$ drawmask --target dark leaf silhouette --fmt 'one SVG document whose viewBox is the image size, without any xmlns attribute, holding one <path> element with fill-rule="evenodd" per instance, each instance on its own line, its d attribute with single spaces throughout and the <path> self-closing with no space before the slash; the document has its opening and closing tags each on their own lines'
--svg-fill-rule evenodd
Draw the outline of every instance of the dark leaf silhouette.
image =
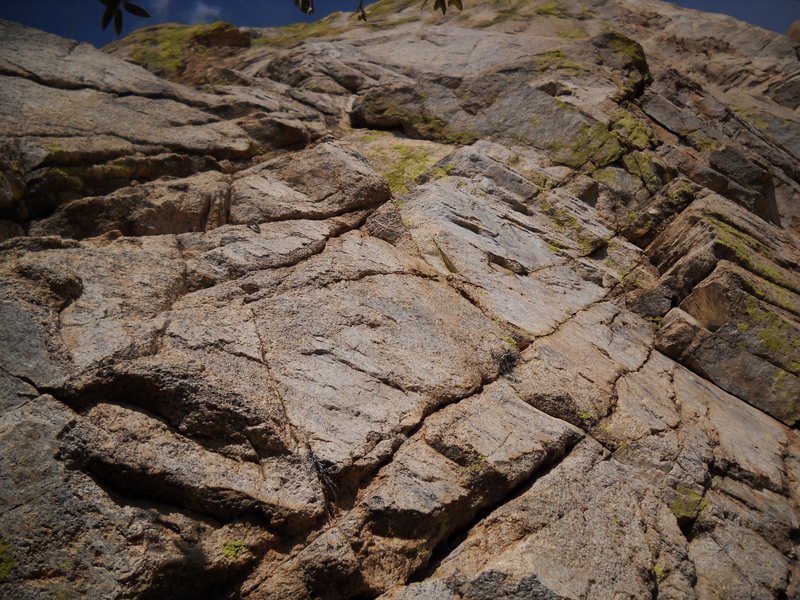
<svg viewBox="0 0 800 600">
<path fill-rule="evenodd" d="M 143 8 L 135 4 L 128 2 L 124 2 L 123 5 L 126 11 L 136 16 L 144 18 L 149 18 L 150 14 Z"/>
<path fill-rule="evenodd" d="M 117 35 L 121 34 L 123 26 L 123 18 L 122 7 L 127 12 L 138 17 L 147 18 L 151 16 L 147 10 L 136 4 L 123 0 L 99 0 L 105 8 L 102 19 L 102 28 L 106 29 L 113 19 Z M 445 15 L 449 5 L 462 11 L 463 7 L 463 0 L 434 0 L 434 11 L 439 10 Z M 294 0 L 294 3 L 302 13 L 309 15 L 314 13 L 314 0 Z M 365 0 L 359 0 L 355 13 L 359 21 L 367 21 L 367 15 L 363 5 Z M 427 4 L 427 0 L 422 3 L 424 8 Z"/>
<path fill-rule="evenodd" d="M 102 19 L 102 28 L 105 30 L 113 18 L 116 11 L 116 7 L 112 4 L 108 4 L 104 12 Z"/>
<path fill-rule="evenodd" d="M 295 0 L 295 4 L 304 14 L 308 15 L 314 13 L 314 7 L 313 0 Z"/>
</svg>

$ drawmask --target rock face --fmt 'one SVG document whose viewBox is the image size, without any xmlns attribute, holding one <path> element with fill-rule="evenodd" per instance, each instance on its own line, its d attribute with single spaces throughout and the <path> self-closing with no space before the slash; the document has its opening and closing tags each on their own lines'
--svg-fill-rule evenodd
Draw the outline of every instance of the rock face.
<svg viewBox="0 0 800 600">
<path fill-rule="evenodd" d="M 272 30 L 174 26 L 143 29 L 108 50 L 154 71 L 83 45 L 0 20 L 0 439 L 0 595 L 4 598 L 425 599 L 800 598 L 800 138 L 800 61 L 790 39 L 726 18 L 652 1 L 485 3 L 436 20 L 409 1 L 383 0 L 369 7 L 367 26 L 338 14 L 315 24 Z"/>
</svg>

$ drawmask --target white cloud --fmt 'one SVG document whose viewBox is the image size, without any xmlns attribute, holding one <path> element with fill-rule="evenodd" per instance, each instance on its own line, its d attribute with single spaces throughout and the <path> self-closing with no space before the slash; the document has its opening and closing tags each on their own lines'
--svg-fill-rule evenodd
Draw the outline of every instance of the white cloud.
<svg viewBox="0 0 800 600">
<path fill-rule="evenodd" d="M 150 3 L 152 7 L 155 14 L 159 16 L 165 16 L 168 11 L 171 4 L 172 0 L 151 0 Z"/>
<path fill-rule="evenodd" d="M 195 4 L 191 14 L 190 20 L 193 24 L 209 22 L 214 19 L 218 19 L 222 12 L 222 8 L 217 6 L 206 5 L 202 0 L 198 0 Z"/>
</svg>

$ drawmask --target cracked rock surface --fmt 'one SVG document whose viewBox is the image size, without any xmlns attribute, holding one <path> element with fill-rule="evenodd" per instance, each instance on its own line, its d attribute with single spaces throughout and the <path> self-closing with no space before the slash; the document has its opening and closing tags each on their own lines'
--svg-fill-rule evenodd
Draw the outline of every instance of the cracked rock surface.
<svg viewBox="0 0 800 600">
<path fill-rule="evenodd" d="M 434 19 L 412 2 L 385 0 L 368 6 L 368 26 L 337 14 L 316 24 L 280 29 L 157 26 L 141 30 L 104 51 L 0 20 L 0 550 L 0 597 L 20 599 L 553 600 L 564 599 L 783 599 L 800 597 L 800 166 L 800 46 L 786 38 L 731 19 L 648 0 L 488 3 Z M 177 36 L 179 54 L 167 65 L 151 50 Z"/>
</svg>

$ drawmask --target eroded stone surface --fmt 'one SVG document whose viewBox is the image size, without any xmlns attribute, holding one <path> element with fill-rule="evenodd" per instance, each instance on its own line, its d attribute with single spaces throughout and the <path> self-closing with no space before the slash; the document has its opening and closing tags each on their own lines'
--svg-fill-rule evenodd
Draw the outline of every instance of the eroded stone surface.
<svg viewBox="0 0 800 600">
<path fill-rule="evenodd" d="M 800 271 L 800 126 L 796 113 L 798 54 L 788 39 L 718 15 L 705 15 L 656 1 L 560 1 L 501 6 L 485 3 L 422 25 L 416 4 L 370 4 L 368 30 L 338 15 L 294 30 L 149 27 L 113 48 L 173 82 L 102 52 L 7 22 L 0 22 L 0 260 L 0 429 L 0 595 L 16 598 L 232 598 L 450 600 L 593 598 L 790 598 L 800 596 L 797 538 L 800 494 Z M 141 46 L 183 34 L 179 66 L 142 59 Z"/>
</svg>

